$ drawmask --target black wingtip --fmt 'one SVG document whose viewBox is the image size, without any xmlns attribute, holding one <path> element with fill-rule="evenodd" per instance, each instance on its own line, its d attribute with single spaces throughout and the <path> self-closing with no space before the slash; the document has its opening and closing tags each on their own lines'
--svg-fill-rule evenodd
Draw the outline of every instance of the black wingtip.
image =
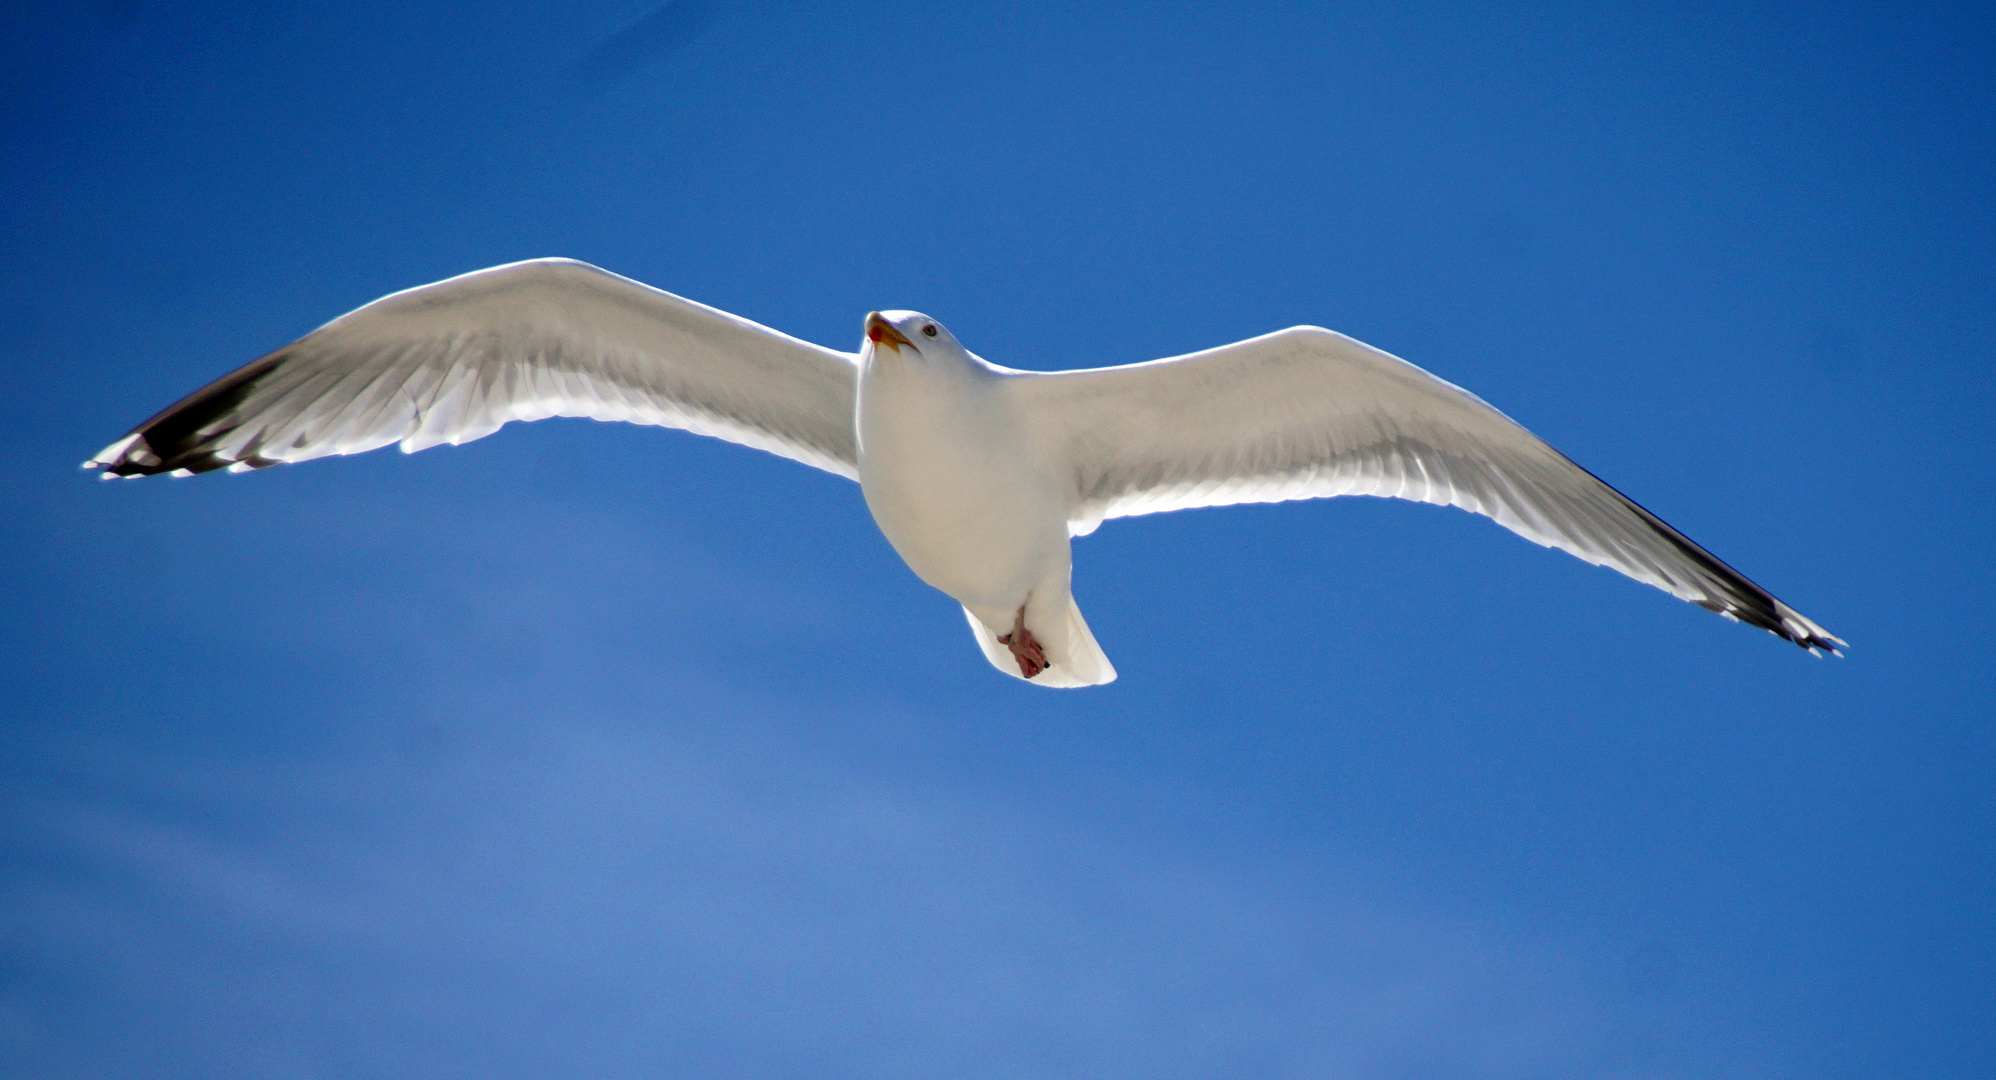
<svg viewBox="0 0 1996 1080">
<path fill-rule="evenodd" d="M 1848 645 L 1844 640 L 1832 634 L 1783 605 L 1778 617 L 1778 625 L 1768 629 L 1818 657 L 1825 655 L 1842 657 Z"/>
<path fill-rule="evenodd" d="M 1785 605 L 1777 603 L 1777 611 L 1782 627 L 1776 631 L 1813 655 L 1820 656 L 1826 654 L 1842 658 L 1844 649 L 1848 647 L 1845 641 Z"/>
<path fill-rule="evenodd" d="M 1733 572 L 1733 577 L 1752 591 L 1742 590 L 1729 598 L 1698 600 L 1693 602 L 1730 620 L 1758 627 L 1786 640 L 1816 656 L 1827 655 L 1842 657 L 1847 643 L 1814 623 Z"/>
<path fill-rule="evenodd" d="M 140 477 L 164 473 L 184 475 L 218 470 L 234 465 L 236 460 L 215 454 L 214 442 L 235 428 L 230 419 L 264 377 L 284 359 L 287 350 L 280 350 L 228 375 L 167 408 L 82 465 L 87 469 L 101 469 L 106 477 Z M 252 469 L 277 463 L 267 458 L 252 457 Z"/>
</svg>

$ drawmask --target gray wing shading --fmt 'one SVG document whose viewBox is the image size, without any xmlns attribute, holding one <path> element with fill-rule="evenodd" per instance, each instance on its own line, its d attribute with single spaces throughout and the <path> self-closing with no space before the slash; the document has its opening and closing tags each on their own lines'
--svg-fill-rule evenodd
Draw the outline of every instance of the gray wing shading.
<svg viewBox="0 0 1996 1080">
<path fill-rule="evenodd" d="M 849 478 L 857 476 L 854 419 L 858 360 L 574 260 L 546 259 L 487 269 L 383 297 L 209 385 L 148 420 L 84 464 L 108 477 L 250 469 L 400 444 L 405 452 L 481 438 L 511 421 L 570 415 L 679 428 L 773 452 Z"/>
<path fill-rule="evenodd" d="M 1070 532 L 1085 535 L 1104 519 L 1195 507 L 1346 495 L 1372 495 L 1451 505 L 1482 514 L 1538 544 L 1558 548 L 1726 616 L 1766 629 L 1811 651 L 1838 652 L 1843 643 L 1480 399 L 1390 354 L 1320 327 L 1299 327 L 1204 352 L 1125 367 L 1017 376 L 1010 381 L 1035 444 L 1074 482 Z"/>
</svg>

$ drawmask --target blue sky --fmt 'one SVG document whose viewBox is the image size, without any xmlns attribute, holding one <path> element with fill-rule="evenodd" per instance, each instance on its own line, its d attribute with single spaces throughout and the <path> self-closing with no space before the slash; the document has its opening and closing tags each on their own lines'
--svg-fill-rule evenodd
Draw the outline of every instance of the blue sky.
<svg viewBox="0 0 1996 1080">
<path fill-rule="evenodd" d="M 1975 1077 L 1996 1068 L 1992 667 L 1981 630 L 1992 601 L 1992 31 L 1978 6 L 950 6 L 620 3 L 340 5 L 110 1 L 0 11 L 0 358 L 15 390 L 0 401 L 0 598 L 0 1073 L 8 1076 Z M 661 430 L 554 420 L 406 458 L 390 451 L 244 475 L 101 485 L 74 465 L 176 396 L 380 294 L 487 265 L 542 255 L 574 256 L 815 341 L 852 349 L 870 308 L 923 309 L 992 361 L 1027 368 L 1097 366 L 1181 353 L 1305 322 L 1347 331 L 1473 390 L 1853 644 L 1828 662 L 1450 510 L 1356 498 L 1113 521 L 1077 546 L 1076 594 L 1123 678 L 1100 691 L 1046 693 L 990 671 L 950 603 L 900 565 L 849 483 L 763 454 Z"/>
</svg>

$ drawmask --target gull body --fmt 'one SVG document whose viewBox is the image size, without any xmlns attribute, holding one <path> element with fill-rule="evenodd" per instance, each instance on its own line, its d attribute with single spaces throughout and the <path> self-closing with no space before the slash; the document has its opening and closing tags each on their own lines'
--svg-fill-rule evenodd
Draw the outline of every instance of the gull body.
<svg viewBox="0 0 1996 1080">
<path fill-rule="evenodd" d="M 866 503 L 884 535 L 918 578 L 962 603 L 973 631 L 989 656 L 1009 652 L 1010 638 L 1038 643 L 1049 663 L 1030 677 L 1044 685 L 1088 685 L 1113 680 L 1114 670 L 1094 640 L 1070 595 L 1071 554 L 1068 525 L 1074 494 L 1052 464 L 1036 454 L 1010 389 L 1015 375 L 966 351 L 941 325 L 914 311 L 893 311 L 869 315 L 867 340 L 862 349 L 857 397 L 858 473 Z"/>
<path fill-rule="evenodd" d="M 1839 651 L 1835 637 L 1467 391 L 1394 356 L 1326 329 L 1303 326 L 1148 364 L 1028 373 L 978 358 L 936 321 L 911 310 L 869 313 L 858 353 L 834 351 L 573 260 L 543 259 L 491 268 L 383 297 L 200 389 L 132 430 L 84 463 L 109 478 L 255 469 L 398 444 L 405 453 L 480 438 L 513 421 L 578 415 L 678 428 L 755 447 L 855 480 L 884 536 L 919 578 L 960 602 L 983 654 L 998 671 L 1048 687 L 1089 686 L 1117 677 L 1070 593 L 1070 537 L 1090 534 L 1104 519 L 1188 508 L 1363 494 L 1456 506 L 1490 518 L 1513 532 L 1776 634 L 1816 654 Z"/>
</svg>

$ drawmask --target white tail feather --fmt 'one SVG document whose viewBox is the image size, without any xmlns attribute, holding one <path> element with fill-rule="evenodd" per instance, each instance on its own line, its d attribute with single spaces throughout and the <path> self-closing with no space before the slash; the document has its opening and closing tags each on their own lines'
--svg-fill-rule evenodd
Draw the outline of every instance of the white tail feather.
<svg viewBox="0 0 1996 1080">
<path fill-rule="evenodd" d="M 1055 635 L 1043 635 L 1042 645 L 1047 651 L 1050 666 L 1030 681 L 1033 685 L 1052 688 L 1072 688 L 1105 684 L 1115 680 L 1118 674 L 1094 637 L 1074 600 L 1070 597 L 1067 608 L 1064 641 L 1055 641 Z M 1024 679 L 1017 661 L 1008 648 L 997 640 L 997 636 L 966 607 L 965 614 L 975 637 L 985 656 L 995 668 L 1012 677 Z"/>
</svg>

